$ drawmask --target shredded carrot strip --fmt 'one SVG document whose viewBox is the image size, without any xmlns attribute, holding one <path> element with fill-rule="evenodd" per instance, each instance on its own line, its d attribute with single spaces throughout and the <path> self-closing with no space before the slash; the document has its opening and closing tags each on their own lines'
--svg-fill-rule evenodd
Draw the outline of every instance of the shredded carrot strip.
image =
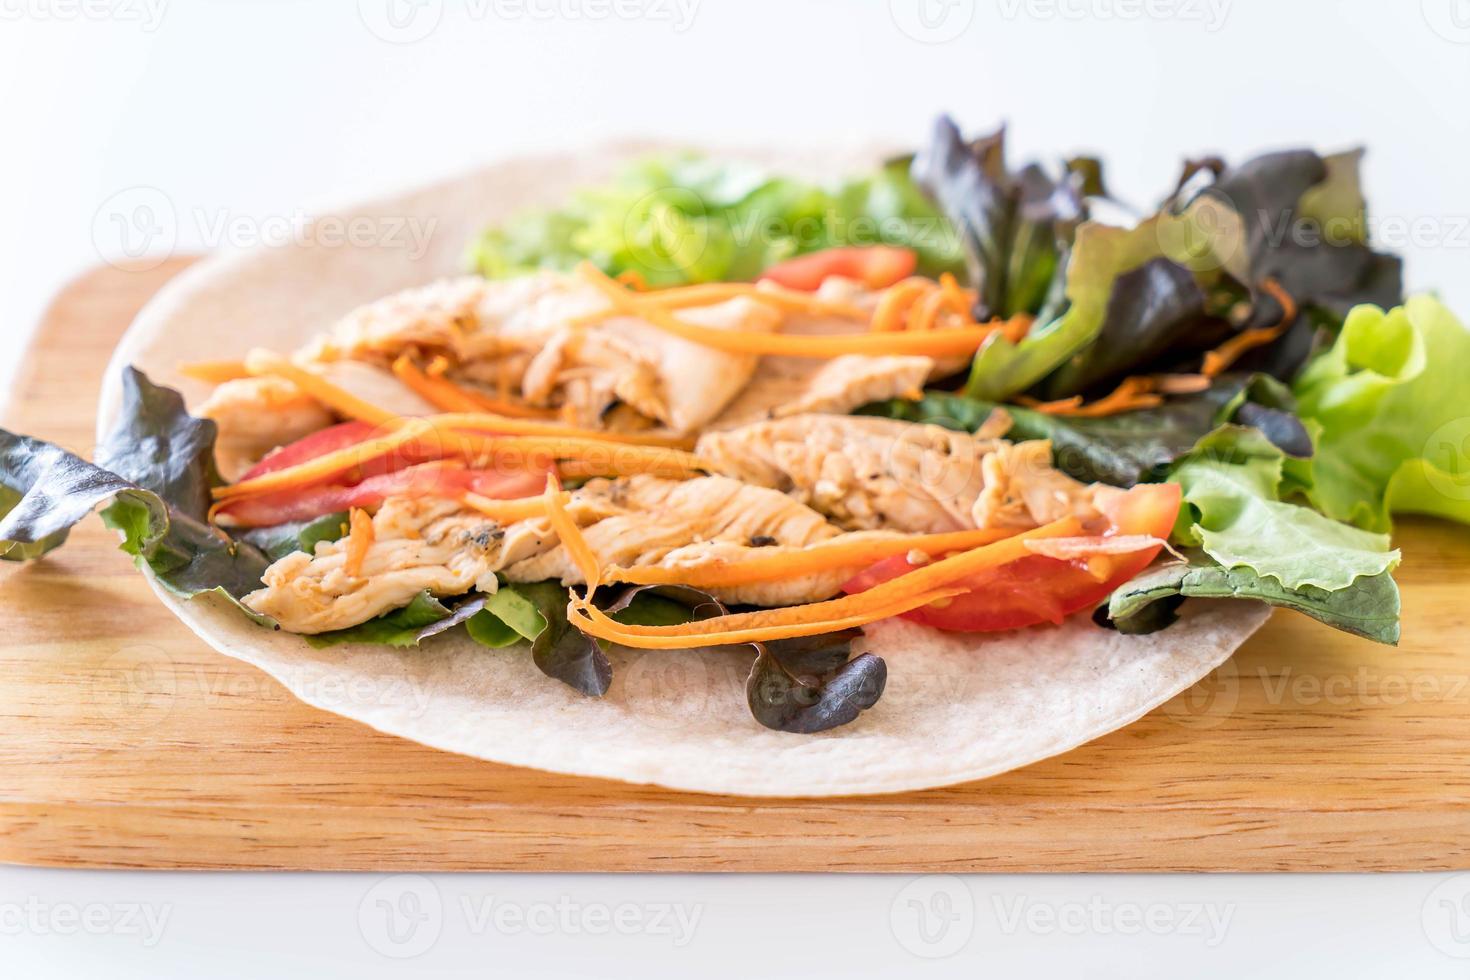
<svg viewBox="0 0 1470 980">
<path fill-rule="evenodd" d="M 1295 320 L 1298 310 L 1294 300 L 1274 278 L 1268 277 L 1261 282 L 1261 288 L 1274 297 L 1283 309 L 1283 316 L 1277 324 L 1271 327 L 1249 330 L 1236 335 L 1205 355 L 1201 373 L 1208 377 L 1216 377 L 1248 351 L 1271 342 L 1278 338 Z"/>
<path fill-rule="evenodd" d="M 344 569 L 351 578 L 361 578 L 363 563 L 375 539 L 375 534 L 372 519 L 364 509 L 351 508 L 349 520 L 349 532 L 346 548 L 346 557 Z"/>
<path fill-rule="evenodd" d="M 813 635 L 842 627 L 837 624 L 861 625 L 966 591 L 955 585 L 962 579 L 1032 554 L 1024 542 L 1038 538 L 1075 536 L 1083 526 L 1077 517 L 1069 517 L 932 563 L 857 594 L 806 605 L 726 615 L 676 626 L 652 627 L 614 623 L 584 600 L 574 599 L 568 609 L 577 625 L 588 633 L 631 646 L 650 648 L 679 648 L 694 638 L 703 646 L 754 642 L 793 636 Z M 570 533 L 580 535 L 574 526 Z"/>
<path fill-rule="evenodd" d="M 649 290 L 649 285 L 646 279 L 638 270 L 628 269 L 620 273 L 615 277 L 617 282 L 640 292 L 645 292 Z"/>
<path fill-rule="evenodd" d="M 1019 403 L 1039 412 L 1059 416 L 1082 418 L 1097 418 L 1143 408 L 1155 407 L 1163 403 L 1163 396 L 1153 393 L 1154 381 L 1145 375 L 1125 378 L 1108 396 L 1089 403 L 1083 403 L 1079 396 L 1047 403 L 1039 402 L 1028 398 L 1018 399 Z"/>
<path fill-rule="evenodd" d="M 839 619 L 819 620 L 701 634 L 691 643 L 691 637 L 676 635 L 649 636 L 617 622 L 583 599 L 574 598 L 568 608 L 570 620 L 583 632 L 627 647 L 646 649 L 683 649 L 695 645 L 702 646 L 739 645 L 796 637 L 817 635 L 865 625 L 928 605 L 941 603 L 966 592 L 964 588 L 943 588 L 906 597 L 899 601 L 879 606 L 869 606 L 861 612 Z M 806 607 L 788 607 L 775 613 Z"/>
<path fill-rule="evenodd" d="M 226 501 L 305 486 L 320 482 L 387 455 L 409 443 L 433 434 L 432 427 L 423 420 L 414 419 L 386 434 L 334 451 L 304 462 L 230 485 L 215 488 L 211 493 L 216 501 Z"/>
<path fill-rule="evenodd" d="M 547 516 L 560 541 L 584 577 L 588 597 L 601 584 L 602 578 L 600 562 L 574 520 L 566 510 L 561 485 L 554 474 L 549 474 L 544 497 Z"/>
<path fill-rule="evenodd" d="M 488 498 L 472 492 L 467 492 L 460 497 L 461 502 L 472 509 L 491 518 L 501 525 L 506 525 L 546 515 L 546 504 L 543 496 L 506 500 Z"/>
<path fill-rule="evenodd" d="M 474 412 L 484 409 L 480 403 L 443 378 L 435 378 L 424 374 L 413 361 L 409 353 L 404 353 L 393 362 L 392 371 L 398 379 L 436 408 L 451 412 Z"/>
<path fill-rule="evenodd" d="M 497 400 L 463 388 L 442 375 L 424 374 L 406 352 L 392 364 L 393 373 L 409 387 L 435 407 L 445 411 L 466 413 L 487 412 L 522 418 L 540 418 L 546 416 L 546 412 L 511 402 Z"/>
<path fill-rule="evenodd" d="M 252 376 L 275 375 L 290 381 L 303 391 L 327 407 L 346 417 L 376 424 L 385 424 L 396 418 L 395 414 L 372 404 L 334 385 L 318 375 L 295 364 L 286 358 L 269 351 L 257 349 L 248 354 L 244 364 Z"/>
<path fill-rule="evenodd" d="M 897 332 L 905 329 L 905 318 L 909 309 L 921 296 L 925 295 L 935 288 L 928 280 L 915 277 L 897 283 L 884 291 L 873 316 L 870 329 L 875 332 Z M 942 291 L 934 290 L 941 295 Z"/>
<path fill-rule="evenodd" d="M 1032 410 L 1046 414 L 1062 415 L 1083 405 L 1082 395 L 1076 395 L 1050 401 L 1042 401 L 1030 396 L 1020 395 L 1014 399 L 1016 403 Z"/>
<path fill-rule="evenodd" d="M 566 460 L 578 463 L 578 475 L 621 475 L 652 474 L 676 479 L 689 477 L 703 472 L 705 464 L 693 454 L 669 448 L 607 443 L 601 440 L 550 436 L 498 436 L 456 432 L 441 435 L 477 463 L 493 459 L 495 467 L 536 468 L 548 462 Z"/>
<path fill-rule="evenodd" d="M 864 567 L 892 556 L 919 550 L 931 556 L 975 548 L 1016 534 L 1012 529 L 981 530 L 912 535 L 856 542 L 846 541 L 814 545 L 798 553 L 754 557 L 730 561 L 716 561 L 697 567 L 640 566 L 608 569 L 607 580 L 650 585 L 686 585 L 698 588 L 716 588 L 793 578 L 835 569 Z"/>
<path fill-rule="evenodd" d="M 452 364 L 444 355 L 436 355 L 424 371 L 430 378 L 442 380 L 443 384 L 452 386 L 460 394 L 478 406 L 477 411 L 499 414 L 515 418 L 539 419 L 551 417 L 554 413 L 550 410 L 517 402 L 508 395 L 510 390 L 508 364 L 504 361 L 497 363 L 497 396 L 493 397 L 457 384 L 446 376 Z"/>
<path fill-rule="evenodd" d="M 678 320 L 663 309 L 627 291 L 587 262 L 577 268 L 583 277 L 598 287 L 620 313 L 638 317 L 666 332 L 697 344 L 735 353 L 820 358 L 832 358 L 848 354 L 916 354 L 940 357 L 973 353 L 997 328 L 990 326 L 980 326 L 922 333 L 874 334 L 855 334 L 804 336 L 727 331 L 694 325 Z"/>
<path fill-rule="evenodd" d="M 801 313 L 818 316 L 832 316 L 864 322 L 869 321 L 869 312 L 853 304 L 824 299 L 813 295 L 767 284 L 759 286 L 747 283 L 707 283 L 695 285 L 655 290 L 638 297 L 642 301 L 656 307 L 671 310 L 713 305 L 740 297 L 747 297 L 776 307 L 787 313 Z M 624 313 L 615 307 L 610 307 L 572 318 L 566 322 L 569 327 L 586 326 L 598 323 Z"/>
<path fill-rule="evenodd" d="M 1034 322 L 1034 318 L 1028 314 L 1018 313 L 1005 322 L 1000 329 L 1007 340 L 1014 344 L 1020 343 L 1029 333 Z"/>
<path fill-rule="evenodd" d="M 975 301 L 975 294 L 964 289 L 959 284 L 953 273 L 946 272 L 941 274 L 938 281 L 941 290 L 947 298 L 948 303 L 947 308 L 958 314 L 968 317 Z"/>
<path fill-rule="evenodd" d="M 916 312 L 912 318 L 908 329 L 918 331 L 925 331 L 935 329 L 938 325 L 939 316 L 949 305 L 950 299 L 941 288 L 931 292 L 920 300 L 916 305 Z"/>
<path fill-rule="evenodd" d="M 865 322 L 869 320 L 869 311 L 853 304 L 821 298 L 814 294 L 792 290 L 771 284 L 755 285 L 744 283 L 711 283 L 653 291 L 646 298 L 649 302 L 672 309 L 709 305 L 739 297 L 747 297 L 773 305 L 787 312 L 839 317 Z"/>
<path fill-rule="evenodd" d="M 191 362 L 178 365 L 179 372 L 188 377 L 211 384 L 219 384 L 229 381 L 252 377 L 250 372 L 243 361 L 220 361 Z"/>
<path fill-rule="evenodd" d="M 426 420 L 446 428 L 460 430 L 475 430 L 510 435 L 534 435 L 579 438 L 609 443 L 674 448 L 692 448 L 695 439 L 689 437 L 640 433 L 627 433 L 596 430 L 549 421 L 510 419 L 488 413 L 474 412 L 470 413 L 452 413 L 429 416 Z"/>
<path fill-rule="evenodd" d="M 1201 373 L 1193 374 L 1160 374 L 1152 376 L 1156 392 L 1169 395 L 1198 393 L 1207 390 L 1211 385 L 1211 378 Z"/>
</svg>

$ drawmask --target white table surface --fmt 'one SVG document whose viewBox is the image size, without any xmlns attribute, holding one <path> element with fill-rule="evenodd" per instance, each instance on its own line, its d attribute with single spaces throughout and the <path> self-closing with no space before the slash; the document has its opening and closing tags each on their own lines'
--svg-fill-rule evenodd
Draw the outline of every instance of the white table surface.
<svg viewBox="0 0 1470 980">
<path fill-rule="evenodd" d="M 256 226 L 331 201 L 445 175 L 496 157 L 619 136 L 652 135 L 721 143 L 921 138 L 934 111 L 952 111 L 972 130 L 1009 119 L 1014 157 L 1092 150 L 1106 154 L 1115 190 L 1146 204 L 1168 187 L 1182 155 L 1304 145 L 1333 149 L 1366 142 L 1371 220 L 1381 239 L 1407 257 L 1410 288 L 1437 288 L 1463 312 L 1470 311 L 1470 110 L 1470 0 L 1287 2 L 1277 0 L 225 0 L 0 0 L 0 382 L 6 378 L 46 300 L 69 276 L 118 253 L 124 231 L 111 223 L 119 194 L 160 193 L 176 218 L 161 245 L 191 252 L 211 245 L 222 222 Z M 0 867 L 0 976 L 378 976 L 407 967 L 414 975 L 681 976 L 876 976 L 923 968 L 938 976 L 1003 976 L 1025 966 L 1051 976 L 1461 977 L 1470 973 L 1470 875 L 885 878 L 881 877 L 210 875 L 63 872 Z"/>
</svg>

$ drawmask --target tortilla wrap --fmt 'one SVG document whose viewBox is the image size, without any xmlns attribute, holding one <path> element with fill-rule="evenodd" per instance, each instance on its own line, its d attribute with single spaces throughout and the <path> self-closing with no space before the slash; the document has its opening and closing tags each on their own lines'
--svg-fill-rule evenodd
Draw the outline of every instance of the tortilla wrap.
<svg viewBox="0 0 1470 980">
<path fill-rule="evenodd" d="M 1124 726 L 1208 675 L 1266 620 L 1262 604 L 1190 602 L 1178 624 L 1154 635 L 1133 637 L 1105 631 L 1079 615 L 1063 625 L 988 635 L 947 634 L 896 619 L 874 624 L 854 647 L 886 658 L 889 682 L 881 701 L 852 724 L 815 736 L 763 729 L 745 707 L 745 680 L 755 654 L 746 646 L 675 652 L 614 650 L 614 681 L 605 698 L 589 699 L 537 671 L 525 646 L 492 651 L 455 632 L 434 638 L 415 650 L 363 645 L 313 649 L 302 637 L 260 628 L 217 596 L 181 601 L 154 585 L 161 599 L 213 649 L 264 669 L 305 702 L 429 746 L 496 762 L 687 790 L 751 796 L 825 796 L 886 793 L 946 785 L 987 777 L 1057 754 Z M 607 179 L 629 160 L 657 148 L 644 144 L 514 160 L 400 196 L 316 212 L 320 239 L 213 257 L 177 277 L 144 309 L 121 342 L 108 372 L 99 413 L 99 433 L 109 428 L 119 402 L 120 369 L 132 363 L 198 405 L 209 388 L 179 374 L 180 363 L 242 356 L 252 346 L 292 350 L 359 303 L 464 270 L 465 249 L 481 229 L 525 207 L 556 204 L 577 188 Z M 722 152 L 803 177 L 835 177 L 871 165 L 878 155 L 870 151 L 801 155 Z M 352 227 L 370 229 L 362 235 L 326 235 Z"/>
</svg>

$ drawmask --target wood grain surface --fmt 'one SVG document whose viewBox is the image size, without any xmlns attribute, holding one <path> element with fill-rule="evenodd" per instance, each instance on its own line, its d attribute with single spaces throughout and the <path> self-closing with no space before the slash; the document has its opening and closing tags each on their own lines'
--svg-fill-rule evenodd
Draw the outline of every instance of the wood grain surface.
<svg viewBox="0 0 1470 980">
<path fill-rule="evenodd" d="M 876 798 L 756 801 L 673 792 L 499 766 L 429 750 L 299 704 L 263 673 L 215 654 L 165 611 L 96 519 L 80 524 L 68 546 L 37 564 L 0 568 L 0 862 L 145 868 L 360 869 L 1007 871 L 1456 869 L 1470 867 L 1470 670 L 1466 639 L 1470 528 L 1403 521 L 1404 644 L 1395 650 L 1348 638 L 1295 615 L 1280 613 L 1218 674 L 1136 724 L 1063 756 L 990 780 L 960 787 Z M 71 284 L 55 302 L 18 376 L 5 425 L 90 453 L 99 377 L 113 346 L 135 312 L 185 260 L 144 271 L 97 269 Z"/>
</svg>

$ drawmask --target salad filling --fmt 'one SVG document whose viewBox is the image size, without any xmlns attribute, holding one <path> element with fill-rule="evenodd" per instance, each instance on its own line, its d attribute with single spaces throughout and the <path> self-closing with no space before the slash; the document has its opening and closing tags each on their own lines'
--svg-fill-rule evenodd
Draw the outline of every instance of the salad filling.
<svg viewBox="0 0 1470 980">
<path fill-rule="evenodd" d="M 218 589 L 259 622 L 326 644 L 350 641 L 412 646 L 454 628 L 490 648 L 528 642 L 538 668 L 590 696 L 607 692 L 609 644 L 651 650 L 755 645 L 750 710 L 766 726 L 809 733 L 849 722 L 877 702 L 887 675 L 881 657 L 849 654 L 863 626 L 896 615 L 937 630 L 968 634 L 1041 626 L 1092 613 L 1099 626 L 1138 634 L 1168 627 L 1187 597 L 1259 599 L 1387 644 L 1399 638 L 1390 514 L 1410 510 L 1470 521 L 1461 497 L 1441 500 L 1465 453 L 1428 437 L 1470 406 L 1450 378 L 1468 346 L 1463 327 L 1432 297 L 1401 301 L 1398 262 L 1367 243 L 1355 154 L 1275 153 L 1240 165 L 1191 164 L 1159 213 L 1125 228 L 1092 217 L 1108 195 L 1096 160 L 1009 169 L 1002 133 L 970 141 L 942 119 L 922 152 L 833 189 L 701 161 L 649 162 L 614 186 L 486 232 L 473 251 L 476 273 L 400 292 L 353 310 L 293 351 L 241 350 L 179 370 L 214 387 L 191 415 L 180 396 L 129 369 L 122 417 L 91 463 L 41 441 L 0 432 L 0 550 L 8 559 L 38 558 L 95 506 L 161 586 L 186 597 Z M 1336 238 L 1277 235 L 1332 222 L 1350 232 Z M 738 232 L 751 219 L 769 224 L 758 248 Z M 783 225 L 816 208 L 814 236 Z M 862 241 L 846 215 L 887 231 Z M 707 245 L 697 256 L 682 246 L 691 227 Z M 605 238 L 612 221 L 630 232 L 615 248 Z M 1352 436 L 1376 432 L 1381 452 Z"/>
</svg>

